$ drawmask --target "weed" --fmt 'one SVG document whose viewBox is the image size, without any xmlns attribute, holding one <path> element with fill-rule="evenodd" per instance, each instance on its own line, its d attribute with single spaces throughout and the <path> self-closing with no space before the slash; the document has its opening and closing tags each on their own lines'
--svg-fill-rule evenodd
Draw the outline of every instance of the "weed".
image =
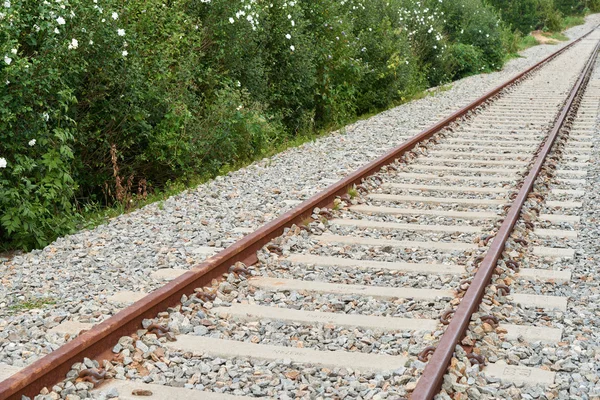
<svg viewBox="0 0 600 400">
<path fill-rule="evenodd" d="M 519 52 L 527 49 L 531 47 L 537 46 L 539 44 L 537 40 L 532 36 L 531 35 L 527 35 L 522 38 L 518 45 Z"/>
<path fill-rule="evenodd" d="M 565 16 L 562 21 L 561 26 L 563 30 L 579 25 L 581 25 L 585 23 L 585 21 L 584 17 L 580 16 Z"/>
<path fill-rule="evenodd" d="M 556 40 L 561 41 L 567 41 L 570 39 L 566 35 L 561 32 L 555 32 L 557 33 L 552 33 L 549 37 Z"/>
<path fill-rule="evenodd" d="M 34 309 L 42 308 L 47 305 L 53 305 L 57 303 L 56 299 L 49 297 L 45 298 L 40 298 L 36 299 L 22 300 L 10 306 L 9 309 L 13 311 L 31 310 Z"/>
<path fill-rule="evenodd" d="M 352 187 L 348 189 L 348 194 L 350 197 L 352 199 L 356 198 L 358 195 L 359 194 L 357 189 L 354 187 Z"/>
</svg>

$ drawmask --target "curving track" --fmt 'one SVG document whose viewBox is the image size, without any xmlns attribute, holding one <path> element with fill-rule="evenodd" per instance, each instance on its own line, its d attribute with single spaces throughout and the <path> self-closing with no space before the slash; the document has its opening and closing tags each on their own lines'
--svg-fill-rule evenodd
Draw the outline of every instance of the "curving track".
<svg viewBox="0 0 600 400">
<path fill-rule="evenodd" d="M 155 398 L 228 399 L 264 396 L 283 398 L 385 398 L 431 399 L 437 394 L 459 398 L 482 378 L 547 387 L 555 382 L 556 372 L 501 358 L 501 339 L 532 343 L 542 340 L 560 341 L 560 329 L 509 315 L 506 310 L 537 310 L 547 316 L 567 309 L 567 298 L 529 290 L 530 286 L 514 283 L 526 280 L 550 285 L 571 280 L 570 272 L 554 268 L 553 260 L 572 257 L 575 252 L 556 238 L 572 238 L 576 233 L 569 224 L 576 222 L 570 211 L 580 205 L 576 200 L 591 147 L 589 129 L 595 122 L 600 96 L 598 79 L 585 89 L 598 53 L 599 31 L 594 31 L 585 38 L 411 140 L 199 266 L 196 271 L 163 271 L 161 277 L 173 281 L 150 295 L 127 293 L 113 301 L 141 300 L 109 320 L 95 327 L 69 322 L 57 328 L 72 335 L 90 329 L 57 351 L 0 383 L 0 399 L 34 396 L 44 387 L 43 396 L 112 396 L 117 391 L 122 399 L 145 395 Z M 101 366 L 100 376 L 112 379 L 91 391 L 95 370 Z M 540 172 L 542 183 L 552 179 L 552 187 L 539 186 L 529 195 Z M 556 141 L 558 149 L 549 158 L 552 165 L 543 166 Z M 82 361 L 86 356 L 106 361 Z M 523 220 L 517 221 L 524 205 Z"/>
</svg>

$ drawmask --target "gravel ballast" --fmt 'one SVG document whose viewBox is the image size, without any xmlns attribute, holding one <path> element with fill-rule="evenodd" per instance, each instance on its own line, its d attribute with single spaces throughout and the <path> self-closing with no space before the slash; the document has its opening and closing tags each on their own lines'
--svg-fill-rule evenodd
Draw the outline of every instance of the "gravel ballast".
<svg viewBox="0 0 600 400">
<path fill-rule="evenodd" d="M 15 257 L 0 264 L 2 283 L 0 290 L 0 362 L 23 367 L 70 339 L 59 334 L 47 334 L 47 330 L 67 319 L 96 323 L 112 315 L 122 307 L 108 303 L 107 298 L 120 291 L 150 292 L 164 283 L 151 277 L 151 272 L 165 268 L 187 269 L 207 258 L 207 247 L 218 249 L 227 247 L 248 232 L 255 229 L 295 206 L 296 202 L 307 198 L 375 158 L 410 135 L 410 131 L 426 126 L 466 104 L 567 43 L 556 46 L 538 46 L 525 51 L 522 58 L 512 60 L 501 72 L 471 77 L 454 83 L 452 89 L 393 109 L 347 127 L 342 131 L 277 155 L 173 197 L 159 205 L 155 204 L 111 220 L 108 224 L 60 239 L 44 249 Z M 589 16 L 585 25 L 567 31 L 569 37 L 578 37 L 600 22 L 600 15 Z M 354 385 L 351 378 L 338 380 L 339 387 Z M 359 393 L 364 383 L 367 394 L 369 382 L 357 384 Z M 398 373 L 398 385 L 402 384 L 403 371 Z M 333 300 L 323 297 L 323 305 Z M 283 274 L 297 274 L 293 269 Z"/>
</svg>

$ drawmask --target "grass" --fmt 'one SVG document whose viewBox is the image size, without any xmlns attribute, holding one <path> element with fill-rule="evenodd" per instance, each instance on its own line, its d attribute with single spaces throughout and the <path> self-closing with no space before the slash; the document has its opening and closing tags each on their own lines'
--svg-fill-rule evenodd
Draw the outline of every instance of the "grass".
<svg viewBox="0 0 600 400">
<path fill-rule="evenodd" d="M 353 187 L 348 189 L 348 195 L 349 195 L 351 199 L 353 199 L 358 196 L 359 193 L 358 192 L 356 188 Z"/>
<path fill-rule="evenodd" d="M 562 25 L 562 30 L 564 30 L 570 28 L 574 26 L 581 25 L 585 23 L 585 18 L 582 16 L 568 16 L 563 18 Z"/>
<path fill-rule="evenodd" d="M 532 47 L 536 46 L 539 44 L 537 40 L 532 36 L 530 35 L 526 35 L 528 36 L 525 36 L 519 41 L 518 46 L 518 50 L 521 51 L 525 50 Z"/>
<path fill-rule="evenodd" d="M 9 309 L 12 311 L 17 311 L 30 310 L 35 309 L 42 308 L 47 305 L 52 305 L 56 304 L 56 299 L 49 297 L 45 298 L 25 300 L 22 300 L 10 306 Z"/>
<path fill-rule="evenodd" d="M 568 41 L 569 39 L 568 37 L 561 32 L 557 32 L 550 34 L 550 38 L 560 41 Z"/>
</svg>

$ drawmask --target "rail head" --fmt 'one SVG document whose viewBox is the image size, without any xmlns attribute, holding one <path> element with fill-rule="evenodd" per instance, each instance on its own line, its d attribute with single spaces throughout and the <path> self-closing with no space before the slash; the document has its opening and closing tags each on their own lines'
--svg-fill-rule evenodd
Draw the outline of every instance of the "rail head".
<svg viewBox="0 0 600 400">
<path fill-rule="evenodd" d="M 204 286 L 228 271 L 229 267 L 240 261 L 250 265 L 256 262 L 256 252 L 273 239 L 281 235 L 286 227 L 300 224 L 312 215 L 313 209 L 327 207 L 337 198 L 347 193 L 348 189 L 377 172 L 383 167 L 394 162 L 415 147 L 488 101 L 505 89 L 515 84 L 532 72 L 538 69 L 587 37 L 595 29 L 537 63 L 431 127 L 418 134 L 304 202 L 295 208 L 255 231 L 183 275 L 160 288 L 74 339 L 54 352 L 42 358 L 0 383 L 0 400 L 14 399 L 20 400 L 22 395 L 33 397 L 45 387 L 50 387 L 63 379 L 74 363 L 81 361 L 84 357 L 93 358 L 109 357 L 112 346 L 122 337 L 135 332 L 140 326 L 143 319 L 152 318 L 161 311 L 178 303 L 183 295 L 193 294 L 195 288 Z"/>
<path fill-rule="evenodd" d="M 522 208 L 534 186 L 536 180 L 542 170 L 545 161 L 551 151 L 562 128 L 568 120 L 569 114 L 577 104 L 577 97 L 581 95 L 589 79 L 600 50 L 600 42 L 598 42 L 575 83 L 546 139 L 542 144 L 534 161 L 527 175 L 522 182 L 521 187 L 498 231 L 491 245 L 480 264 L 474 277 L 437 346 L 429 360 L 410 398 L 412 400 L 432 400 L 438 392 L 455 351 L 469 325 L 472 316 L 477 310 L 493 275 L 495 267 L 520 216 Z"/>
</svg>

